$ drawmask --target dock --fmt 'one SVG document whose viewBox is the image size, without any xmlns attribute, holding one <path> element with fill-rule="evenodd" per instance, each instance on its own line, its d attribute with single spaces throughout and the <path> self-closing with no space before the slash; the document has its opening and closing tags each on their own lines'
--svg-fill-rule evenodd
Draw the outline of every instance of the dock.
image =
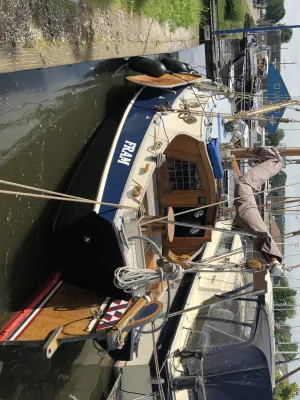
<svg viewBox="0 0 300 400">
<path fill-rule="evenodd" d="M 91 2 L 75 2 L 71 0 L 57 0 L 33 2 L 28 0 L 7 0 L 0 10 L 0 73 L 51 67 L 98 60 L 163 53 L 169 53 L 199 45 L 199 28 L 179 28 L 173 29 L 167 24 L 161 24 L 155 20 L 142 15 L 111 6 L 100 6 Z"/>
</svg>

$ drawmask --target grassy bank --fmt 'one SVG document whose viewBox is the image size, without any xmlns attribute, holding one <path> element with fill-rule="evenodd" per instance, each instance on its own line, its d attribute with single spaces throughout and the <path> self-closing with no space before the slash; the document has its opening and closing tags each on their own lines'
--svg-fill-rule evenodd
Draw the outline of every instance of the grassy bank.
<svg viewBox="0 0 300 400">
<path fill-rule="evenodd" d="M 172 28 L 174 29 L 178 27 L 195 27 L 199 25 L 201 19 L 202 7 L 202 0 L 128 0 L 88 0 L 90 3 L 101 6 L 102 5 L 114 5 L 122 8 L 128 11 L 139 13 L 145 16 L 156 20 L 163 23 L 169 23 Z"/>
<path fill-rule="evenodd" d="M 219 29 L 228 29 L 235 28 L 244 27 L 246 14 L 250 14 L 249 9 L 245 1 L 237 0 L 218 0 L 218 15 Z M 250 25 L 255 26 L 254 20 L 250 16 Z"/>
</svg>

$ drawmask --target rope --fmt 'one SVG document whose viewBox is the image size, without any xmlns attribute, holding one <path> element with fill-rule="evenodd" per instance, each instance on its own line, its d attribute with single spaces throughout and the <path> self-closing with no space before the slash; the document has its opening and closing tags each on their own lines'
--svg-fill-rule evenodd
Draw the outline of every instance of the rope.
<svg viewBox="0 0 300 400">
<path fill-rule="evenodd" d="M 0 194 L 5 194 L 9 195 L 29 197 L 43 199 L 57 200 L 62 201 L 66 201 L 78 203 L 95 204 L 110 206 L 116 208 L 122 208 L 136 211 L 140 210 L 136 207 L 128 206 L 120 204 L 111 203 L 105 202 L 98 202 L 98 201 L 70 195 L 39 188 L 34 187 L 7 181 L 0 180 L 0 183 L 21 188 L 32 190 L 39 192 L 48 193 L 48 195 L 43 194 L 23 192 L 0 189 Z"/>
<path fill-rule="evenodd" d="M 211 272 L 214 267 L 214 273 L 222 273 L 226 272 L 231 273 L 235 273 L 240 272 L 253 274 L 256 272 L 252 269 L 248 269 L 240 268 L 240 265 L 234 264 L 230 269 L 230 264 L 226 267 L 219 267 L 216 265 L 212 266 L 205 264 L 200 265 L 197 267 L 184 270 L 180 265 L 174 263 L 162 261 L 162 266 L 154 270 L 146 269 L 142 269 L 126 266 L 117 268 L 114 274 L 114 283 L 116 287 L 122 290 L 126 293 L 132 294 L 135 291 L 146 287 L 155 282 L 161 282 L 165 281 L 167 282 L 179 280 L 187 273 Z"/>
<path fill-rule="evenodd" d="M 41 192 L 63 197 L 77 199 L 85 200 L 84 198 L 67 194 L 65 194 L 57 192 L 44 189 L 36 187 L 26 185 L 9 181 L 0 180 L 0 184 L 6 184 L 4 185 L 14 186 L 20 188 Z"/>
<path fill-rule="evenodd" d="M 166 155 L 162 153 L 158 153 L 156 157 L 156 168 L 160 168 L 166 160 L 167 159 Z"/>
<path fill-rule="evenodd" d="M 154 282 L 173 281 L 179 279 L 183 276 L 184 270 L 180 265 L 166 262 L 163 266 L 154 270 L 146 269 L 142 269 L 126 266 L 117 268 L 114 274 L 114 283 L 117 288 L 122 289 L 126 293 L 131 293 L 136 290 L 143 288 Z"/>
<path fill-rule="evenodd" d="M 221 113 L 196 110 L 189 110 L 189 115 L 204 116 L 208 119 L 215 118 L 226 118 L 236 120 L 242 119 L 246 119 L 252 121 L 273 121 L 284 122 L 281 118 L 274 118 L 268 117 L 262 114 L 260 115 L 251 115 L 247 116 L 240 114 Z M 167 107 L 163 105 L 158 105 L 154 107 L 154 111 L 165 112 L 175 113 L 182 114 L 188 111 L 187 109 L 184 109 L 179 106 L 179 108 Z M 299 122 L 292 120 L 286 120 L 285 122 Z"/>
</svg>

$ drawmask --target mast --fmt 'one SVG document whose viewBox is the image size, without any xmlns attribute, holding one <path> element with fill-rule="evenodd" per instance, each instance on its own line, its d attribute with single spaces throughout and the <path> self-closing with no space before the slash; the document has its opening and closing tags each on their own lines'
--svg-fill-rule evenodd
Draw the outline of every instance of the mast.
<svg viewBox="0 0 300 400">
<path fill-rule="evenodd" d="M 253 110 L 245 111 L 241 111 L 231 117 L 228 118 L 228 121 L 231 121 L 239 119 L 246 119 L 254 115 L 259 115 L 267 113 L 278 110 L 278 109 L 285 108 L 289 106 L 300 104 L 300 100 L 290 100 L 288 101 L 276 103 L 269 105 Z M 280 122 L 288 122 L 287 118 Z"/>
<path fill-rule="evenodd" d="M 280 383 L 286 379 L 287 379 L 291 376 L 299 371 L 300 371 L 300 367 L 299 367 L 294 370 L 290 372 L 285 375 L 284 374 L 281 378 L 277 379 L 275 383 L 276 385 Z"/>
<path fill-rule="evenodd" d="M 284 156 L 300 156 L 300 147 L 289 147 L 285 148 L 280 148 L 281 155 Z M 232 149 L 231 151 L 232 155 L 234 155 L 236 159 L 245 159 L 249 158 L 248 149 Z"/>
</svg>

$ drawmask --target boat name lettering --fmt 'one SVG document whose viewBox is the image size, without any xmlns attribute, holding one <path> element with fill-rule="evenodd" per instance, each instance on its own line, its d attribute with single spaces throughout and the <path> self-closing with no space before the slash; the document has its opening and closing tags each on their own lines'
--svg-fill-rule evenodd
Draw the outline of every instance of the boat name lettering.
<svg viewBox="0 0 300 400">
<path fill-rule="evenodd" d="M 132 153 L 134 153 L 136 147 L 136 143 L 126 140 L 124 145 L 123 146 L 121 153 L 117 162 L 125 165 L 129 166 L 132 158 Z"/>
</svg>

